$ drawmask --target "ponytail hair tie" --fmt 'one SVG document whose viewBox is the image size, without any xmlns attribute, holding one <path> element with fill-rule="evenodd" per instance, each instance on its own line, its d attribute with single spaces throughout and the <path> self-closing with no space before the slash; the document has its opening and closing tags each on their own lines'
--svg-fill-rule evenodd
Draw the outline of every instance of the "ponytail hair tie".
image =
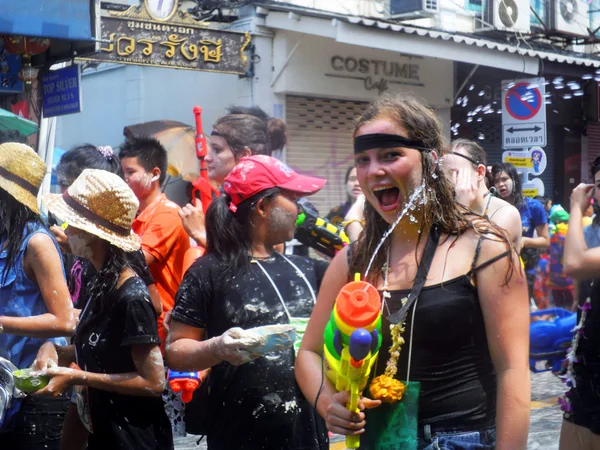
<svg viewBox="0 0 600 450">
<path fill-rule="evenodd" d="M 113 158 L 114 154 L 113 150 L 111 146 L 98 146 L 97 149 L 107 160 L 111 160 Z"/>
</svg>

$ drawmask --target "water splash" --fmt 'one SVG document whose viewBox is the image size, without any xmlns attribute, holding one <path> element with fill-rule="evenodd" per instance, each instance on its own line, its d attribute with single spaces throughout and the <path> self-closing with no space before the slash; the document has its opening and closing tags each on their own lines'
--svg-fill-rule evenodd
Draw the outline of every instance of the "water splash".
<svg viewBox="0 0 600 450">
<path fill-rule="evenodd" d="M 369 263 L 365 272 L 365 279 L 367 278 L 371 268 L 376 256 L 383 245 L 385 241 L 391 234 L 402 219 L 408 212 L 410 208 L 419 198 L 423 192 L 425 188 L 425 184 L 424 179 L 422 183 L 419 187 L 417 187 L 413 193 L 404 208 L 390 227 L 384 234 L 370 259 Z M 425 201 L 421 204 L 425 204 L 426 200 Z"/>
</svg>

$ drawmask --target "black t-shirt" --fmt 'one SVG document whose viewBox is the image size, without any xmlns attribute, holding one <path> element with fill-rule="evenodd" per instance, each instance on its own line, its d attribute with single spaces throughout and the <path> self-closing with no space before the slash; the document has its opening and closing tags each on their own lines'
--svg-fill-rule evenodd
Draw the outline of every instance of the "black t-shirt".
<svg viewBox="0 0 600 450">
<path fill-rule="evenodd" d="M 92 302 L 84 311 L 74 337 L 78 365 L 84 370 L 91 372 L 112 374 L 137 372 L 131 353 L 131 346 L 143 344 L 159 344 L 157 321 L 146 286 L 140 278 L 133 277 L 128 279 L 104 301 L 106 310 L 99 314 L 93 312 L 97 309 Z M 91 418 L 94 433 L 88 439 L 88 450 L 99 449 L 145 449 L 160 450 L 173 448 L 171 427 L 160 397 L 146 397 L 125 395 L 92 388 L 88 388 L 88 395 Z"/>
<path fill-rule="evenodd" d="M 209 448 L 218 450 L 243 449 L 297 450 L 327 448 L 327 437 L 324 423 L 304 397 L 296 383 L 294 373 L 295 354 L 293 348 L 283 352 L 269 355 L 239 366 L 234 366 L 224 362 L 213 367 L 209 378 L 210 388 L 209 404 L 210 414 L 208 441 Z M 176 297 L 172 319 L 191 326 L 205 329 L 208 338 L 220 335 L 231 327 L 251 328 L 265 325 L 290 323 L 285 310 L 270 281 L 254 262 L 248 270 L 239 270 L 233 274 L 224 274 L 224 264 L 213 255 L 209 254 L 197 260 L 186 273 Z M 279 290 L 292 317 L 308 318 L 313 308 L 313 300 L 307 285 L 292 266 L 280 255 L 259 261 Z M 328 263 L 290 255 L 290 260 L 300 269 L 316 293 Z"/>
<path fill-rule="evenodd" d="M 67 282 L 70 294 L 75 308 L 84 309 L 89 299 L 90 284 L 94 279 L 97 272 L 92 263 L 86 259 L 69 255 L 65 255 L 65 270 L 68 275 Z M 142 250 L 126 253 L 127 262 L 132 269 L 142 280 L 147 286 L 155 283 L 147 265 Z"/>
</svg>

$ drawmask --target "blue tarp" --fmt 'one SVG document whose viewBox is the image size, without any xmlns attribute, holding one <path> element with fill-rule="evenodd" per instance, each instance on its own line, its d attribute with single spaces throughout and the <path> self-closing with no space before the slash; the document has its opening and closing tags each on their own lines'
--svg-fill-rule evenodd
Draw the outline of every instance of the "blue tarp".
<svg viewBox="0 0 600 450">
<path fill-rule="evenodd" d="M 88 41 L 93 40 L 92 17 L 95 13 L 93 0 L 0 0 L 0 33 L 7 34 L 49 38 L 77 41 Z"/>
</svg>

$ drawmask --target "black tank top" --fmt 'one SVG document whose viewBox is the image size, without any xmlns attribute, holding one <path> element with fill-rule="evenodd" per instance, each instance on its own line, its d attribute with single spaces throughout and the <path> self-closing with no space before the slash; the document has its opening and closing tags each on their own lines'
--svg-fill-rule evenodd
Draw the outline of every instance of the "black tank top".
<svg viewBox="0 0 600 450">
<path fill-rule="evenodd" d="M 489 351 L 485 327 L 476 287 L 471 284 L 471 276 L 478 270 L 508 255 L 504 253 L 476 267 L 475 265 L 480 248 L 481 240 L 477 247 L 471 270 L 466 274 L 440 284 L 423 287 L 417 303 L 414 325 L 410 380 L 421 382 L 421 392 L 419 400 L 419 428 L 425 425 L 460 430 L 475 429 L 494 425 L 496 416 L 496 395 L 497 389 L 496 376 Z M 401 351 L 396 378 L 406 381 L 410 342 L 413 305 L 406 316 L 404 337 L 405 341 Z M 384 373 L 391 343 L 387 309 L 384 307 L 382 327 L 383 331 L 383 341 L 377 364 L 376 376 Z M 411 290 L 391 290 L 388 303 L 391 314 L 401 307 L 401 301 Z"/>
</svg>

